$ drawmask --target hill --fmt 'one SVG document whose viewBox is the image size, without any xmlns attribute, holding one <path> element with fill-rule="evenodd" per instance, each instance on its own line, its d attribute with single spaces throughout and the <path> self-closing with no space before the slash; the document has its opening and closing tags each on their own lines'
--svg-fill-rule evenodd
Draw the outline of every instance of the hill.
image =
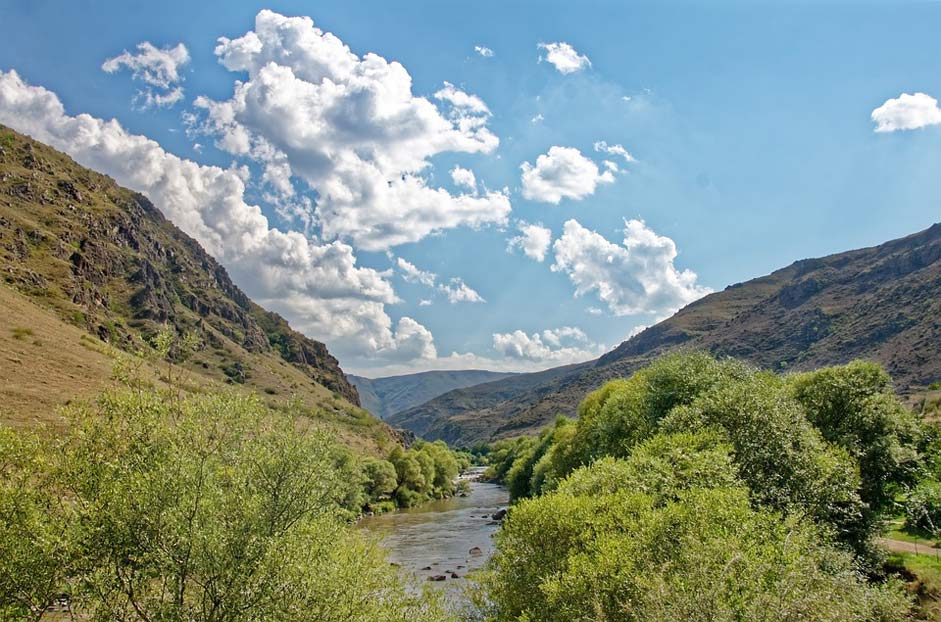
<svg viewBox="0 0 941 622">
<path fill-rule="evenodd" d="M 913 393 L 941 377 L 941 223 L 924 231 L 873 247 L 800 261 L 766 276 L 735 285 L 701 299 L 623 343 L 599 359 L 559 373 L 556 369 L 536 374 L 525 374 L 460 392 L 451 392 L 389 418 L 389 422 L 431 439 L 440 438 L 457 445 L 536 432 L 560 414 L 573 415 L 585 394 L 612 378 L 628 375 L 660 354 L 679 348 L 704 349 L 720 356 L 734 356 L 764 368 L 783 372 L 843 363 L 856 358 L 877 361 L 886 367 L 903 395 Z"/>
<path fill-rule="evenodd" d="M 120 352 L 138 352 L 166 325 L 182 334 L 194 333 L 202 346 L 185 365 L 195 383 L 226 383 L 256 392 L 278 408 L 297 401 L 314 418 L 353 444 L 375 445 L 392 439 L 392 431 L 359 408 L 359 396 L 325 346 L 293 330 L 283 318 L 256 305 L 230 279 L 225 269 L 194 240 L 170 223 L 146 197 L 115 185 L 113 179 L 82 167 L 63 154 L 0 125 L 0 326 L 2 419 L 8 422 L 56 421 L 55 407 L 71 397 L 93 394 L 108 382 L 111 365 Z"/>
<path fill-rule="evenodd" d="M 353 375 L 346 376 L 359 392 L 362 407 L 378 417 L 384 419 L 396 413 L 416 406 L 454 389 L 460 389 L 505 378 L 516 374 L 476 370 L 444 370 L 385 377 L 372 379 Z"/>
</svg>

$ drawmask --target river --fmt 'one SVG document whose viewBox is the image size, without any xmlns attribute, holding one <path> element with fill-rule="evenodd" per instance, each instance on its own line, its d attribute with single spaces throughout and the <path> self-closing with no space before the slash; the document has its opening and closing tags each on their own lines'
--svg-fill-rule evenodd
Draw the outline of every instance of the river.
<svg viewBox="0 0 941 622">
<path fill-rule="evenodd" d="M 361 519 L 359 526 L 379 536 L 388 551 L 389 560 L 424 581 L 432 577 L 447 577 L 440 583 L 451 591 L 465 584 L 464 578 L 468 572 L 483 565 L 493 552 L 493 535 L 499 527 L 491 516 L 508 505 L 508 494 L 505 488 L 495 484 L 475 481 L 482 469 L 475 469 L 464 476 L 470 480 L 470 492 L 466 497 L 456 496 L 449 499 L 430 502 L 417 507 Z"/>
</svg>

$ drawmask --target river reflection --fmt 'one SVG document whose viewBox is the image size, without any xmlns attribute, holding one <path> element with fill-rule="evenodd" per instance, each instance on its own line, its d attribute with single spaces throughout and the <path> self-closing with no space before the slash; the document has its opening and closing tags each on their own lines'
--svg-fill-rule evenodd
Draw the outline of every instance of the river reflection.
<svg viewBox="0 0 941 622">
<path fill-rule="evenodd" d="M 446 576 L 445 584 L 464 583 L 463 578 L 469 571 L 482 566 L 493 552 L 492 536 L 500 526 L 492 520 L 492 515 L 507 505 L 508 495 L 505 487 L 471 480 L 469 494 L 465 497 L 456 496 L 450 499 L 430 502 L 419 507 L 366 518 L 360 521 L 359 526 L 379 536 L 389 553 L 389 560 L 423 580 L 435 576 Z"/>
</svg>

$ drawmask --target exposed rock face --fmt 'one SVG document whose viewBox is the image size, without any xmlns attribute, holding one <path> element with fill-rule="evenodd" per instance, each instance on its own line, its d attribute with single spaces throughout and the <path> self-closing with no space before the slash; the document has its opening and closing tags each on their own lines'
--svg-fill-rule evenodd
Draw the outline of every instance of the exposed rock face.
<svg viewBox="0 0 941 622">
<path fill-rule="evenodd" d="M 443 395 L 417 407 L 390 417 L 388 423 L 413 430 L 428 439 L 442 439 L 459 445 L 534 432 L 562 414 L 573 415 L 585 394 L 612 378 L 627 376 L 660 355 L 678 348 L 705 349 L 719 356 L 733 356 L 775 371 L 806 370 L 861 358 L 881 362 L 897 382 L 897 389 L 904 394 L 941 379 L 941 223 L 924 231 L 873 247 L 797 262 L 770 275 L 728 287 L 689 305 L 670 318 L 638 334 L 597 360 L 565 370 L 525 374 Z"/>
<path fill-rule="evenodd" d="M 272 352 L 306 373 L 313 380 L 358 406 L 359 396 L 325 346 L 291 329 L 283 318 L 256 305 L 232 281 L 225 269 L 193 240 L 170 223 L 148 199 L 118 186 L 109 178 L 83 168 L 56 151 L 0 126 L 3 143 L 0 153 L 0 273 L 6 283 L 57 311 L 67 320 L 120 347 L 130 347 L 156 333 L 165 322 L 182 333 L 197 331 L 206 345 L 221 352 L 231 345 L 255 353 Z"/>
</svg>

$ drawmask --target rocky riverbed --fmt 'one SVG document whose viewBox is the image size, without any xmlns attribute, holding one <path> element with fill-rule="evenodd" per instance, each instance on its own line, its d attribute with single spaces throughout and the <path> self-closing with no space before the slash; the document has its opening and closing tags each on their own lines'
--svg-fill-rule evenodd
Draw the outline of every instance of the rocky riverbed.
<svg viewBox="0 0 941 622">
<path fill-rule="evenodd" d="M 419 507 L 362 519 L 359 525 L 382 538 L 382 543 L 389 549 L 389 560 L 421 579 L 438 582 L 456 588 L 458 583 L 463 584 L 467 573 L 483 565 L 493 552 L 493 535 L 497 530 L 508 502 L 508 493 L 504 487 L 490 483 L 477 481 L 472 471 L 469 478 L 470 490 L 467 495 L 428 503 Z"/>
</svg>

